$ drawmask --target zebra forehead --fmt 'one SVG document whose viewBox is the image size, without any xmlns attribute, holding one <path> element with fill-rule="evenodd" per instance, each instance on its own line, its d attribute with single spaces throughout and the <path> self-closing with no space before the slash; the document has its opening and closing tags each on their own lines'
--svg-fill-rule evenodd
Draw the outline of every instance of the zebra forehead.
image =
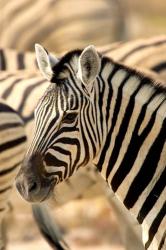
<svg viewBox="0 0 166 250">
<path fill-rule="evenodd" d="M 56 65 L 52 68 L 53 72 L 55 72 L 56 76 L 57 78 L 59 74 L 64 70 L 65 64 L 70 63 L 75 59 L 73 58 L 78 58 L 80 55 L 82 51 L 83 50 L 78 49 L 76 50 L 74 50 L 67 53 L 62 57 L 60 59 Z"/>
<path fill-rule="evenodd" d="M 61 84 L 60 82 L 56 83 L 51 83 L 43 95 L 40 99 L 37 105 L 36 110 L 36 111 L 43 108 L 43 106 L 45 107 L 49 107 L 48 106 L 52 109 L 57 110 L 55 111 L 59 110 L 59 108 L 65 111 L 71 107 L 75 107 L 74 95 L 71 89 L 66 86 L 66 85 L 62 80 Z"/>
</svg>

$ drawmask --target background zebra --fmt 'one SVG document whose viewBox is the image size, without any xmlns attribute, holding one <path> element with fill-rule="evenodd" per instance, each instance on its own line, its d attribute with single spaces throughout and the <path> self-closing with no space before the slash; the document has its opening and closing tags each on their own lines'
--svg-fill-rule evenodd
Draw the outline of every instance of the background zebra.
<svg viewBox="0 0 166 250">
<path fill-rule="evenodd" d="M 18 70 L 28 70 L 33 71 L 38 68 L 37 67 L 36 61 L 34 53 L 30 52 L 19 52 L 15 50 L 4 48 L 0 48 L 0 70 L 13 71 L 11 72 Z"/>
<path fill-rule="evenodd" d="M 133 40 L 128 42 L 119 42 L 103 46 L 98 50 L 108 56 L 116 60 L 121 62 L 138 68 L 142 70 L 148 69 L 159 74 L 162 79 L 166 79 L 166 36 L 162 35 L 164 36 L 159 36 L 146 39 Z M 0 48 L 0 70 L 7 70 L 11 72 L 18 70 L 22 70 L 24 69 L 32 71 L 36 71 L 37 67 L 36 58 L 34 53 L 30 52 L 19 52 L 15 50 L 4 48 Z"/>
<path fill-rule="evenodd" d="M 122 40 L 128 36 L 127 31 L 129 32 L 129 27 L 126 29 L 125 11 L 124 13 L 125 6 L 121 1 L 109 0 L 111 1 L 103 0 L 70 0 L 70 2 L 67 0 L 57 1 L 59 0 L 44 0 L 42 6 L 40 1 L 38 0 L 34 2 L 29 0 L 20 1 L 16 3 L 12 2 L 7 2 L 4 0 L 0 0 L 1 15 L 0 20 L 0 43 L 2 47 L 18 49 L 22 51 L 32 50 L 36 41 L 41 42 L 52 50 L 56 50 L 58 53 L 75 47 L 76 46 L 81 47 L 86 45 L 90 40 L 99 46 L 109 43 L 116 40 Z M 80 3 L 82 7 L 79 9 Z M 95 28 L 97 24 L 98 29 Z"/>
<path fill-rule="evenodd" d="M 55 57 L 53 65 L 53 60 L 41 46 L 37 45 L 36 49 L 37 57 L 40 69 L 47 79 L 52 82 L 36 108 L 35 134 L 17 178 L 17 187 L 22 196 L 28 201 L 40 201 L 48 198 L 55 185 L 72 175 L 80 167 L 92 163 L 96 166 L 117 196 L 132 213 L 141 225 L 143 232 L 143 241 L 146 249 L 165 249 L 166 224 L 165 177 L 165 114 L 166 104 L 165 87 L 156 84 L 149 78 L 133 70 L 114 62 L 108 58 L 98 54 L 92 45 L 82 51 L 78 50 L 70 52 L 59 60 Z M 148 165 L 148 175 L 145 176 Z"/>
<path fill-rule="evenodd" d="M 6 242 L 6 238 L 4 234 L 4 227 L 3 229 L 4 224 L 3 224 L 6 212 L 9 210 L 9 202 L 12 189 L 15 177 L 18 171 L 18 168 L 23 158 L 25 152 L 26 144 L 26 137 L 23 122 L 18 114 L 8 105 L 0 98 L 0 248 L 1 250 L 5 249 Z"/>
<path fill-rule="evenodd" d="M 22 55 L 21 64 L 19 60 L 20 57 L 18 52 L 4 49 L 3 52 L 4 63 L 5 67 L 1 67 L 6 69 L 10 69 L 10 71 L 1 73 L 1 86 L 0 95 L 17 110 L 22 117 L 26 125 L 26 130 L 29 138 L 30 137 L 33 119 L 33 111 L 39 98 L 43 93 L 45 89 L 49 83 L 46 81 L 35 72 L 23 72 L 23 71 L 9 73 L 15 69 L 21 68 L 16 66 L 22 65 L 27 68 L 32 66 L 28 61 L 30 57 L 31 64 L 35 66 L 35 61 L 34 54 L 30 53 L 20 54 Z M 139 63 L 139 67 L 143 67 L 143 63 L 146 63 L 146 67 L 151 66 L 150 58 L 153 57 L 153 65 L 159 65 L 163 62 L 163 58 L 161 55 L 161 61 L 158 60 L 161 54 L 162 49 L 164 54 L 166 46 L 166 41 L 165 37 L 156 38 L 135 41 L 119 44 L 119 43 L 107 46 L 101 49 L 105 54 L 112 55 L 116 58 L 116 53 L 118 58 L 119 59 L 124 58 L 130 62 L 130 64 L 132 60 L 133 65 Z M 97 172 L 93 173 L 93 178 L 88 176 L 89 175 L 89 171 L 86 173 L 78 173 L 78 177 L 72 181 L 72 179 L 69 186 L 68 183 L 62 185 L 62 187 L 57 190 L 56 198 L 59 200 L 59 206 L 66 202 L 70 199 L 77 198 L 82 194 L 84 190 L 89 190 L 89 185 L 92 186 L 92 191 L 98 179 Z M 87 189 L 84 185 L 83 189 L 77 190 L 79 192 L 75 192 L 75 186 L 83 177 L 87 179 L 86 183 L 87 185 Z M 63 185 L 65 189 L 68 189 L 68 198 L 67 194 L 63 201 L 61 199 L 63 191 L 62 192 L 59 190 L 63 190 Z M 101 187 L 99 186 L 92 192 L 91 196 L 96 196 L 96 193 L 101 193 Z M 125 215 L 124 218 L 125 222 L 129 219 Z M 113 202 L 114 206 L 118 206 L 116 201 Z M 138 58 L 137 54 L 142 55 L 142 62 L 140 56 Z M 138 245 L 138 249 L 142 249 L 140 245 Z M 134 61 L 134 54 L 136 55 L 135 62 Z M 149 65 L 145 62 L 149 61 Z M 34 102 L 31 102 L 33 98 Z M 102 191 L 103 194 L 106 191 Z M 124 226 L 127 224 L 124 222 Z M 163 74 L 160 76 L 163 77 Z M 104 184 L 100 184 L 104 186 Z"/>
</svg>

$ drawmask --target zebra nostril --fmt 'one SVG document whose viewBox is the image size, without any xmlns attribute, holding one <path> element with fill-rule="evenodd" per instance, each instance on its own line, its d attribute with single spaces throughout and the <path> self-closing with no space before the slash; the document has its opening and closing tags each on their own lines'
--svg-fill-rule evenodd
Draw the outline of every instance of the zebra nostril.
<svg viewBox="0 0 166 250">
<path fill-rule="evenodd" d="M 33 182 L 29 184 L 28 188 L 28 192 L 31 193 L 35 193 L 37 191 L 38 187 L 38 186 L 37 182 Z"/>
</svg>

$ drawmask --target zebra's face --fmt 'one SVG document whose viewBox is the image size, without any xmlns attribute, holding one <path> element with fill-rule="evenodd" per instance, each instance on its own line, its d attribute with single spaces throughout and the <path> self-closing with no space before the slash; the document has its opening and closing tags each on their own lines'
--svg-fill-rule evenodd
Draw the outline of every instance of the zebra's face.
<svg viewBox="0 0 166 250">
<path fill-rule="evenodd" d="M 79 167 L 87 165 L 95 156 L 97 149 L 95 129 L 96 120 L 95 113 L 93 106 L 94 86 L 98 74 L 100 70 L 100 58 L 92 45 L 87 48 L 82 52 L 78 51 L 70 52 L 60 60 L 55 60 L 52 67 L 52 60 L 41 46 L 37 46 L 37 56 L 39 67 L 47 79 L 51 79 L 51 84 L 39 102 L 35 112 L 35 131 L 34 136 L 17 179 L 17 185 L 18 189 L 24 198 L 29 201 L 40 201 L 48 198 L 55 185 L 72 175 Z M 94 140 L 90 142 L 91 138 Z M 24 187 L 29 187 L 29 189 Z"/>
</svg>

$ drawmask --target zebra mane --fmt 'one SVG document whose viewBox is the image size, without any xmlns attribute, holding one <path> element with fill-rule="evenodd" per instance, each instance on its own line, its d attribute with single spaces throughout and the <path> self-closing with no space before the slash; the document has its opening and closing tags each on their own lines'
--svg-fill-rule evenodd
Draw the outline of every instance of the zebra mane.
<svg viewBox="0 0 166 250">
<path fill-rule="evenodd" d="M 55 73 L 56 71 L 56 75 L 57 75 L 62 72 L 63 67 L 64 69 L 64 64 L 67 63 L 69 63 L 73 58 L 74 57 L 79 57 L 81 53 L 84 50 L 78 49 L 70 51 L 69 52 L 62 56 L 58 62 L 52 69 Z"/>
<path fill-rule="evenodd" d="M 138 70 L 123 64 L 116 62 L 112 59 L 103 55 L 101 54 L 103 53 L 99 53 L 100 57 L 101 55 L 102 64 L 105 63 L 110 63 L 114 65 L 120 69 L 122 69 L 128 72 L 129 74 L 134 75 L 140 79 L 145 81 L 146 79 L 146 84 L 150 86 L 148 87 L 152 87 L 156 89 L 159 93 L 164 94 L 166 93 L 166 83 L 162 82 L 158 82 L 154 79 L 148 75 Z M 65 54 L 65 55 L 61 57 L 59 61 L 53 68 L 53 72 L 56 72 L 53 76 L 51 80 L 51 82 L 56 82 L 57 84 L 60 79 L 58 79 L 59 74 L 63 72 L 64 69 L 65 71 L 65 64 L 71 62 L 75 56 L 75 58 L 79 57 L 83 50 L 81 49 L 75 49 L 77 50 L 73 50 Z"/>
<path fill-rule="evenodd" d="M 153 87 L 154 88 L 160 93 L 166 94 L 166 82 L 159 82 L 155 80 L 155 79 L 148 75 L 134 68 L 128 66 L 124 64 L 122 64 L 118 62 L 116 62 L 112 59 L 108 57 L 104 56 L 102 59 L 102 62 L 106 63 L 110 63 L 110 62 L 114 65 L 120 69 L 124 70 L 130 74 L 130 75 L 134 75 L 140 79 L 141 80 L 147 80 L 146 83 L 149 87 Z"/>
</svg>

